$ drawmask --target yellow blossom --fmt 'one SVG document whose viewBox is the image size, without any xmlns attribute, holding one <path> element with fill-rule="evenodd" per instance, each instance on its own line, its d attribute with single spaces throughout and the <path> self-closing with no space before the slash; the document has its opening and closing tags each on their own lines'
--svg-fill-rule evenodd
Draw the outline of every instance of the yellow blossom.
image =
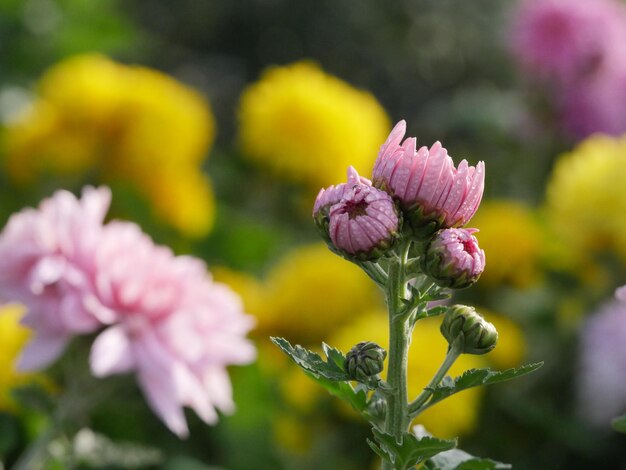
<svg viewBox="0 0 626 470">
<path fill-rule="evenodd" d="M 441 318 L 432 318 L 419 321 L 415 328 L 409 353 L 408 376 L 408 390 L 410 399 L 414 399 L 433 376 L 445 357 L 448 345 L 439 330 Z M 439 437 L 448 438 L 471 431 L 476 423 L 479 402 L 482 392 L 482 388 L 473 388 L 453 396 L 427 410 L 418 417 L 415 422 L 424 425 L 429 432 Z M 374 341 L 388 350 L 388 320 L 386 312 L 377 311 L 356 317 L 354 322 L 346 326 L 329 337 L 327 343 L 345 352 L 360 341 Z M 485 357 L 462 355 L 451 368 L 449 374 L 453 376 L 461 375 L 467 369 L 485 367 Z"/>
<path fill-rule="evenodd" d="M 15 410 L 16 404 L 14 400 L 11 396 L 11 390 L 16 387 L 32 382 L 37 377 L 35 374 L 19 372 L 15 367 L 15 363 L 22 349 L 30 336 L 30 330 L 20 325 L 19 320 L 24 312 L 24 308 L 20 305 L 16 304 L 11 304 L 0 307 L 0 411 L 10 411 Z"/>
<path fill-rule="evenodd" d="M 269 328 L 273 335 L 284 336 L 295 342 L 305 343 L 313 342 L 317 343 L 330 332 L 343 325 L 350 323 L 373 305 L 382 305 L 382 297 L 370 279 L 356 266 L 334 254 L 322 243 L 299 248 L 289 253 L 274 266 L 265 280 L 265 288 L 267 299 L 265 311 L 270 312 L 267 319 Z"/>
<path fill-rule="evenodd" d="M 15 182 L 26 184 L 35 182 L 38 176 L 66 176 L 107 183 L 119 179 L 129 183 L 151 203 L 156 216 L 189 236 L 201 236 L 207 233 L 212 224 L 214 203 L 210 184 L 202 174 L 201 165 L 214 138 L 215 126 L 209 105 L 199 94 L 164 74 L 147 68 L 119 64 L 103 56 L 92 54 L 70 58 L 51 68 L 40 80 L 38 97 L 26 113 L 6 130 L 6 169 Z"/>
<path fill-rule="evenodd" d="M 558 237 L 584 256 L 587 251 L 614 251 L 621 257 L 622 261 L 626 261 L 626 193 L 623 189 L 626 185 L 626 137 L 612 138 L 605 136 L 593 136 L 580 144 L 571 152 L 561 156 L 557 162 L 547 186 L 546 215 Z"/>
<path fill-rule="evenodd" d="M 487 262 L 479 283 L 486 287 L 507 283 L 517 287 L 526 287 L 540 276 L 539 264 L 542 247 L 542 234 L 532 210 L 522 203 L 502 200 L 484 201 L 472 221 L 472 226 L 479 229 L 477 236 L 480 246 L 485 252 Z"/>
<path fill-rule="evenodd" d="M 390 121 L 382 107 L 370 93 L 356 89 L 342 80 L 327 74 L 312 62 L 303 61 L 286 66 L 269 68 L 257 82 L 246 89 L 241 98 L 239 113 L 240 129 L 239 136 L 244 153 L 253 161 L 269 168 L 277 174 L 294 181 L 301 182 L 314 189 L 336 183 L 344 179 L 346 168 L 351 164 L 363 175 L 371 171 L 379 147 L 385 140 L 390 128 Z"/>
</svg>

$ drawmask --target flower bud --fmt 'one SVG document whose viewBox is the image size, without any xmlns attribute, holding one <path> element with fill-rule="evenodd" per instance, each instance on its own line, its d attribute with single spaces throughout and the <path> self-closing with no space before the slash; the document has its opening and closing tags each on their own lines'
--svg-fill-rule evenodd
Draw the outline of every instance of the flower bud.
<svg viewBox="0 0 626 470">
<path fill-rule="evenodd" d="M 406 130 L 406 121 L 400 121 L 391 132 L 386 142 L 382 145 L 373 170 L 373 185 L 388 192 L 399 202 L 412 235 L 418 239 L 426 239 L 440 228 L 461 227 L 469 221 L 478 208 L 484 189 L 484 162 L 479 162 L 474 168 L 464 159 L 456 169 L 453 160 L 438 141 L 429 148 L 424 146 L 418 149 L 415 138 L 411 137 L 403 140 Z"/>
<path fill-rule="evenodd" d="M 485 354 L 495 348 L 498 338 L 498 334 L 493 324 L 485 320 L 481 315 L 477 313 L 473 307 L 462 305 L 455 305 L 450 307 L 444 317 L 440 330 L 442 334 L 451 346 L 459 337 L 462 337 L 463 343 L 463 353 L 480 355 Z"/>
<path fill-rule="evenodd" d="M 356 380 L 365 380 L 370 377 L 375 376 L 381 372 L 384 368 L 383 363 L 387 354 L 385 350 L 374 342 L 360 342 L 349 351 L 346 356 L 345 369 L 351 379 Z"/>
<path fill-rule="evenodd" d="M 401 222 L 398 210 L 391 197 L 386 193 L 371 186 L 369 180 L 360 177 L 351 166 L 348 170 L 348 182 L 321 190 L 314 205 L 313 216 L 315 223 L 332 250 L 350 259 L 369 260 L 376 259 L 388 251 L 397 238 Z"/>
<path fill-rule="evenodd" d="M 482 273 L 485 266 L 485 253 L 479 246 L 476 238 L 472 235 L 478 229 L 446 229 L 438 231 L 428 244 L 421 259 L 423 271 L 431 277 L 439 286 L 458 289 L 465 288 L 475 283 Z"/>
<path fill-rule="evenodd" d="M 317 228 L 325 239 L 330 242 L 328 234 L 329 218 L 330 208 L 334 205 L 340 202 L 346 192 L 356 186 L 360 185 L 367 186 L 371 186 L 371 181 L 366 178 L 359 176 L 354 167 L 350 166 L 347 171 L 347 182 L 321 189 L 318 194 L 315 201 L 312 215 Z"/>
</svg>

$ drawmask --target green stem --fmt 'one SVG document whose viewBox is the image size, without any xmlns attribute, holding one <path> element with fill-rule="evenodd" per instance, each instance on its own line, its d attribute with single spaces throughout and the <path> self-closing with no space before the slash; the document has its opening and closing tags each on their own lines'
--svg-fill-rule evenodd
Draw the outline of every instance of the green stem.
<svg viewBox="0 0 626 470">
<path fill-rule="evenodd" d="M 433 394 L 433 390 L 442 380 L 455 361 L 460 355 L 462 351 L 462 344 L 456 341 L 451 344 L 449 349 L 443 362 L 436 373 L 428 384 L 415 400 L 408 405 L 408 413 L 411 420 L 417 416 L 422 411 L 421 408 Z"/>
<path fill-rule="evenodd" d="M 399 440 L 404 432 L 406 432 L 409 424 L 407 409 L 408 405 L 407 392 L 407 374 L 408 352 L 410 341 L 410 329 L 406 315 L 401 314 L 404 308 L 402 300 L 406 298 L 407 291 L 405 270 L 410 242 L 406 242 L 400 249 L 400 257 L 390 262 L 386 295 L 389 315 L 389 356 L 387 381 L 392 390 L 387 399 L 387 410 L 384 427 L 385 432 L 394 436 Z M 383 462 L 382 470 L 391 470 L 391 463 Z"/>
</svg>

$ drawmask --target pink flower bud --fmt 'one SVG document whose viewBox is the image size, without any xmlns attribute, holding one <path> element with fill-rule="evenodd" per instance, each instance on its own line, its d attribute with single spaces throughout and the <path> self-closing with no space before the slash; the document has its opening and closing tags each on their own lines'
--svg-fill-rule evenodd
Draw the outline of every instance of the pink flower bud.
<svg viewBox="0 0 626 470">
<path fill-rule="evenodd" d="M 419 238 L 427 238 L 439 228 L 460 227 L 466 224 L 475 213 L 480 203 L 484 188 L 484 162 L 479 162 L 476 167 L 469 166 L 465 159 L 455 168 L 452 159 L 438 141 L 429 149 L 425 146 L 417 150 L 415 137 L 408 138 L 401 143 L 406 131 L 406 124 L 403 119 L 394 127 L 387 140 L 381 147 L 373 172 L 373 185 L 386 191 L 400 202 L 401 207 L 413 230 L 413 234 Z"/>
<path fill-rule="evenodd" d="M 479 246 L 476 238 L 472 235 L 478 229 L 460 229 L 453 228 L 440 230 L 426 247 L 422 262 L 424 272 L 434 279 L 436 283 L 442 286 L 459 289 L 467 287 L 476 282 L 483 271 L 485 266 L 485 253 Z"/>
<path fill-rule="evenodd" d="M 358 185 L 371 186 L 371 180 L 360 176 L 354 167 L 350 166 L 347 171 L 347 182 L 321 189 L 315 201 L 313 211 L 313 217 L 319 229 L 327 235 L 328 229 L 328 220 L 330 207 L 339 202 L 347 191 Z"/>
<path fill-rule="evenodd" d="M 390 247 L 397 237 L 400 223 L 398 211 L 391 197 L 386 193 L 371 186 L 370 181 L 359 176 L 354 167 L 349 167 L 348 172 L 348 182 L 320 190 L 314 206 L 313 215 L 316 225 L 333 248 L 345 255 L 365 260 L 379 257 Z"/>
</svg>

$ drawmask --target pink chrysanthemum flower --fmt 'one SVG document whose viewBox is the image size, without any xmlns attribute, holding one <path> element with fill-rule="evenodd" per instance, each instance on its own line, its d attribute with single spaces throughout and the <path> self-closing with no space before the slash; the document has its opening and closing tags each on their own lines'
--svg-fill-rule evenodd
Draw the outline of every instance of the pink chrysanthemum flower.
<svg viewBox="0 0 626 470">
<path fill-rule="evenodd" d="M 626 302 L 626 285 L 625 285 L 616 289 L 615 293 L 615 297 L 619 300 L 623 302 Z"/>
<path fill-rule="evenodd" d="M 392 199 L 388 194 L 373 187 L 368 179 L 359 176 L 357 172 L 353 167 L 349 167 L 347 173 L 347 182 L 320 190 L 314 205 L 313 216 L 318 228 L 326 240 L 332 243 L 332 247 L 340 252 L 349 256 L 355 256 L 361 259 L 375 259 L 391 246 L 398 234 L 400 223 L 399 213 Z"/>
<path fill-rule="evenodd" d="M 192 257 L 176 256 L 166 247 L 157 246 L 133 223 L 112 222 L 106 226 L 95 261 L 97 293 L 103 310 L 115 315 L 117 321 L 97 337 L 92 348 L 91 363 L 93 374 L 99 377 L 134 370 L 150 405 L 172 431 L 184 438 L 188 432 L 182 406 L 190 406 L 206 423 L 214 423 L 217 419 L 216 409 L 226 412 L 233 411 L 230 384 L 225 366 L 252 362 L 255 356 L 255 349 L 244 337 L 253 325 L 251 317 L 244 315 L 241 300 L 225 285 L 214 283 L 207 273 L 204 263 Z"/>
<path fill-rule="evenodd" d="M 613 301 L 604 305 L 588 319 L 581 329 L 580 350 L 580 370 L 578 378 L 578 387 L 579 409 L 583 418 L 591 424 L 601 428 L 608 428 L 612 419 L 626 412 L 626 338 L 626 303 L 618 301 Z"/>
<path fill-rule="evenodd" d="M 399 201 L 406 217 L 412 226 L 417 237 L 428 237 L 439 228 L 458 227 L 465 225 L 475 213 L 480 203 L 484 188 L 484 162 L 479 162 L 476 167 L 469 166 L 466 160 L 462 160 L 457 169 L 444 147 L 437 141 L 430 149 L 422 147 L 418 150 L 416 146 L 416 139 L 412 137 L 401 142 L 406 132 L 406 121 L 398 122 L 381 148 L 373 170 L 373 185 L 386 191 Z"/>
<path fill-rule="evenodd" d="M 467 287 L 476 282 L 484 270 L 485 264 L 485 252 L 480 248 L 477 240 L 473 235 L 478 229 L 460 229 L 452 228 L 438 231 L 426 248 L 422 261 L 424 272 L 436 281 L 441 286 L 459 289 Z"/>
<path fill-rule="evenodd" d="M 515 14 L 512 30 L 512 48 L 521 65 L 530 74 L 542 80 L 550 80 L 561 84 L 574 82 L 610 67 L 623 67 L 626 59 L 626 10 L 619 2 L 612 0 L 523 0 Z"/>
<path fill-rule="evenodd" d="M 230 384 L 226 369 L 228 365 L 249 363 L 255 356 L 255 349 L 244 337 L 252 326 L 252 318 L 244 315 L 240 298 L 225 285 L 212 282 L 202 261 L 189 256 L 175 256 L 168 248 L 155 245 L 135 224 L 118 222 L 102 225 L 110 200 L 110 190 L 86 188 L 80 200 L 63 190 L 41 203 L 39 210 L 29 209 L 12 216 L 0 237 L 0 298 L 4 301 L 20 301 L 29 309 L 23 321 L 35 330 L 36 336 L 23 353 L 20 365 L 23 369 L 42 368 L 57 359 L 72 336 L 93 332 L 105 325 L 110 325 L 95 339 L 91 354 L 91 369 L 97 377 L 136 370 L 138 379 L 150 405 L 171 430 L 183 438 L 188 432 L 182 406 L 190 406 L 207 424 L 217 421 L 217 409 L 227 413 L 233 409 Z"/>
<path fill-rule="evenodd" d="M 112 317 L 105 312 L 95 311 L 92 307 L 96 303 L 94 295 L 94 269 L 92 257 L 101 235 L 102 225 L 111 197 L 108 187 L 96 189 L 86 187 L 80 200 L 67 191 L 58 191 L 50 198 L 43 201 L 37 209 L 26 209 L 12 216 L 0 235 L 0 298 L 4 301 L 17 301 L 27 306 L 27 312 L 22 322 L 34 330 L 35 336 L 22 353 L 18 366 L 24 370 L 42 368 L 54 361 L 63 351 L 72 335 L 93 332 L 104 322 L 112 321 Z"/>
</svg>

